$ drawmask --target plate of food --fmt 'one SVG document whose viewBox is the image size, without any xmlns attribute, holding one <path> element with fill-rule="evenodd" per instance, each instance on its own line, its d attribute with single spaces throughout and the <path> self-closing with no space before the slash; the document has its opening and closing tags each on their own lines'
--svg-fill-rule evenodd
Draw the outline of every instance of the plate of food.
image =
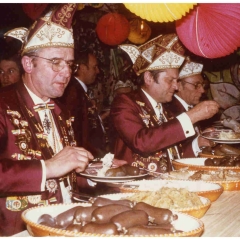
<svg viewBox="0 0 240 240">
<path fill-rule="evenodd" d="M 119 193 L 100 195 L 100 197 L 107 198 L 113 200 L 129 200 L 136 203 L 143 202 L 152 206 L 171 210 L 172 211 L 176 211 L 185 213 L 197 218 L 203 217 L 211 205 L 211 201 L 207 198 L 199 196 L 196 193 L 190 192 L 187 189 L 181 188 L 182 189 L 164 187 L 157 191 L 144 191 L 133 193 Z"/>
<path fill-rule="evenodd" d="M 154 208 L 155 212 L 149 212 L 148 205 L 145 205 L 145 210 L 135 212 L 133 208 L 129 209 L 125 206 L 118 204 L 112 204 L 108 206 L 94 206 L 88 203 L 72 203 L 70 204 L 55 204 L 51 205 L 34 207 L 26 210 L 22 213 L 22 218 L 26 225 L 28 231 L 31 236 L 38 237 L 51 237 L 55 236 L 70 237 L 143 237 L 182 237 L 186 236 L 195 237 L 199 236 L 203 233 L 204 227 L 203 222 L 196 218 L 180 212 L 172 211 L 158 208 Z M 159 211 L 163 212 L 168 217 L 163 219 L 163 215 L 156 215 Z M 100 212 L 104 218 L 102 219 L 98 217 Z M 136 217 L 136 214 L 140 214 L 142 217 Z M 145 224 L 139 228 L 138 224 Z M 158 222 L 156 221 L 162 222 L 160 227 Z"/>
<path fill-rule="evenodd" d="M 115 164 L 113 154 L 109 153 L 102 158 L 97 162 L 91 162 L 85 170 L 84 172 L 80 173 L 79 174 L 84 177 L 91 179 L 91 180 L 96 182 L 113 183 L 120 183 L 137 179 L 141 179 L 149 175 L 148 174 L 145 170 L 132 166 L 128 164 L 124 164 L 119 166 Z"/>
<path fill-rule="evenodd" d="M 194 170 L 196 171 L 185 169 L 179 169 L 181 170 L 172 171 L 168 173 L 168 176 L 165 175 L 164 178 L 170 180 L 184 180 L 199 181 L 203 181 L 218 184 L 222 186 L 224 191 L 239 191 L 240 189 L 240 172 L 233 171 L 231 170 L 227 170 L 221 169 L 208 171 L 206 170 Z"/>
<path fill-rule="evenodd" d="M 220 129 L 222 130 L 207 131 L 202 133 L 201 136 L 206 139 L 211 140 L 218 143 L 222 143 L 235 144 L 240 143 L 240 133 L 235 132 L 232 130 L 224 129 Z"/>
<path fill-rule="evenodd" d="M 238 172 L 240 172 L 240 168 L 238 165 L 238 158 L 233 158 L 229 156 L 226 156 L 222 158 L 206 158 L 200 157 L 202 158 L 190 158 L 176 159 L 172 161 L 172 164 L 175 170 L 179 170 L 183 168 L 190 170 L 208 170 L 208 171 L 221 169 L 230 170 Z"/>
<path fill-rule="evenodd" d="M 205 197 L 212 201 L 212 202 L 217 200 L 222 193 L 223 192 L 223 188 L 220 184 L 207 182 L 203 181 L 187 180 L 179 180 L 175 179 L 171 180 L 163 179 L 157 179 L 147 180 L 143 179 L 145 180 L 140 180 L 128 182 L 119 187 L 121 193 L 122 192 L 131 192 L 152 191 L 157 191 L 161 189 L 163 187 L 172 187 L 180 189 L 181 188 L 186 188 L 189 192 L 194 192 L 199 196 Z"/>
<path fill-rule="evenodd" d="M 81 176 L 91 179 L 91 180 L 96 182 L 111 183 L 121 183 L 130 181 L 138 179 L 141 179 L 149 175 L 147 174 L 149 173 L 145 173 L 132 176 L 117 176 L 113 177 L 101 176 L 93 175 L 86 173 L 80 173 Z"/>
</svg>

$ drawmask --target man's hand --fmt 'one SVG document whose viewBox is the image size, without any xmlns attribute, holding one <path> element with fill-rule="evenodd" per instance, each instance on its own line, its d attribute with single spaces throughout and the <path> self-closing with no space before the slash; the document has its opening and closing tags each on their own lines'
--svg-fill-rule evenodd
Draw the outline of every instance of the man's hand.
<svg viewBox="0 0 240 240">
<path fill-rule="evenodd" d="M 212 147 L 216 146 L 216 143 L 210 140 L 204 138 L 200 136 L 198 138 L 198 144 L 199 148 L 206 147 Z"/>
<path fill-rule="evenodd" d="M 194 106 L 193 108 L 186 112 L 189 117 L 190 117 L 192 124 L 193 124 L 199 121 L 211 118 L 213 116 L 218 112 L 220 107 L 218 103 L 215 101 L 210 100 L 206 101 L 203 101 Z"/>
<path fill-rule="evenodd" d="M 45 161 L 46 169 L 46 175 L 47 179 L 50 178 L 54 178 L 61 177 L 74 170 L 78 173 L 84 171 L 87 166 L 89 162 L 89 160 L 93 159 L 93 158 L 92 154 L 83 148 L 77 147 L 73 147 L 67 146 L 58 153 L 53 157 L 50 159 Z"/>
</svg>

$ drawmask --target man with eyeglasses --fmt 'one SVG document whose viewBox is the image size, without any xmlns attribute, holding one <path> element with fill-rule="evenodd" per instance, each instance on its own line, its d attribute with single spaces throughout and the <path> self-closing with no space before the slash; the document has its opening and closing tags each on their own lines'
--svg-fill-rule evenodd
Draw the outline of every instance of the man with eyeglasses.
<svg viewBox="0 0 240 240">
<path fill-rule="evenodd" d="M 151 172 L 157 172 L 164 173 L 172 170 L 172 159 L 182 158 L 183 151 L 179 143 L 191 137 L 195 134 L 194 124 L 203 119 L 212 117 L 219 110 L 219 105 L 214 101 L 209 101 L 201 102 L 192 109 L 176 116 L 162 105 L 163 103 L 170 102 L 174 94 L 178 89 L 178 83 L 179 69 L 184 61 L 184 48 L 178 40 L 177 34 L 166 34 L 157 37 L 140 46 L 136 46 L 129 44 L 119 46 L 128 53 L 133 63 L 133 69 L 139 77 L 138 80 L 139 89 L 126 94 L 116 96 L 111 106 L 111 112 L 110 114 L 117 136 L 114 149 L 114 153 L 116 158 L 128 161 L 131 165 L 140 167 L 146 169 Z"/>
<path fill-rule="evenodd" d="M 15 37 L 23 42 L 21 54 L 21 60 L 24 71 L 21 81 L 1 89 L 0 98 L 0 203 L 1 210 L 0 219 L 0 236 L 10 236 L 27 229 L 21 218 L 21 213 L 28 208 L 59 203 L 72 203 L 72 191 L 77 190 L 76 183 L 76 173 L 84 171 L 89 162 L 93 158 L 92 154 L 83 148 L 77 147 L 72 128 L 73 118 L 66 107 L 55 99 L 61 97 L 71 77 L 74 58 L 74 44 L 71 23 L 77 4 L 59 4 L 57 8 L 48 13 L 44 17 L 37 20 L 29 29 L 23 28 L 14 29 L 6 33 L 4 37 Z"/>
<path fill-rule="evenodd" d="M 195 106 L 200 103 L 200 100 L 205 91 L 205 85 L 204 80 L 201 74 L 202 74 L 203 65 L 192 61 L 187 56 L 185 62 L 181 68 L 179 73 L 178 88 L 177 92 L 174 95 L 172 101 L 164 104 L 164 107 L 170 111 L 176 116 L 191 109 Z M 201 150 L 202 147 L 213 146 L 215 145 L 215 143 L 200 136 L 201 130 L 200 122 L 194 124 L 196 134 L 193 136 L 180 143 L 182 148 L 183 153 L 183 157 L 196 157 Z"/>
</svg>

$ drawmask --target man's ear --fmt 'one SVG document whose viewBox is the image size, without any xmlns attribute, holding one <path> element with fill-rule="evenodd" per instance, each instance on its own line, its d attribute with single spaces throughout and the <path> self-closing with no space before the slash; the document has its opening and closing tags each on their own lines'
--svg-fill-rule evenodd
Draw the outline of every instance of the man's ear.
<svg viewBox="0 0 240 240">
<path fill-rule="evenodd" d="M 152 74 L 148 71 L 147 70 L 144 74 L 144 82 L 147 86 L 151 85 L 152 81 L 153 83 L 153 78 Z"/>
<path fill-rule="evenodd" d="M 24 71 L 28 73 L 31 73 L 33 67 L 32 58 L 31 58 L 27 56 L 23 56 L 21 60 Z"/>
</svg>

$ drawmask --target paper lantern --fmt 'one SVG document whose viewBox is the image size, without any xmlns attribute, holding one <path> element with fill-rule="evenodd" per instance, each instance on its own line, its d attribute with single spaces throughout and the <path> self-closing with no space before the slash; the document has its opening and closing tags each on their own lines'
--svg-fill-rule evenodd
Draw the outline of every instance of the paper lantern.
<svg viewBox="0 0 240 240">
<path fill-rule="evenodd" d="M 189 9 L 193 9 L 194 5 L 197 5 L 197 3 L 124 3 L 125 7 L 138 16 L 149 21 L 158 22 L 171 22 L 175 20 L 181 19 L 184 16 L 191 10 Z"/>
<path fill-rule="evenodd" d="M 130 28 L 128 20 L 122 15 L 117 13 L 108 13 L 100 18 L 97 24 L 96 29 L 97 34 L 100 40 L 104 43 L 110 45 L 116 45 L 120 44 L 127 39 L 127 38 L 129 34 Z"/>
<path fill-rule="evenodd" d="M 133 43 L 138 44 L 142 44 L 146 42 L 149 38 L 151 34 L 151 29 L 148 24 L 144 21 L 140 19 L 134 19 L 129 22 L 130 26 L 130 32 L 128 36 L 128 40 L 132 42 Z"/>
<path fill-rule="evenodd" d="M 196 55 L 198 55 L 207 58 L 216 58 L 223 57 L 232 53 L 240 46 L 240 4 L 210 3 L 208 4 L 199 4 L 194 11 L 193 11 L 185 17 L 180 20 L 176 21 L 176 30 L 180 40 L 185 46 L 187 48 Z"/>
<path fill-rule="evenodd" d="M 28 17 L 29 17 L 33 20 L 35 20 L 40 17 L 41 13 L 45 10 L 48 4 L 49 3 L 30 3 L 28 4 L 22 4 L 23 11 L 25 12 Z"/>
</svg>

